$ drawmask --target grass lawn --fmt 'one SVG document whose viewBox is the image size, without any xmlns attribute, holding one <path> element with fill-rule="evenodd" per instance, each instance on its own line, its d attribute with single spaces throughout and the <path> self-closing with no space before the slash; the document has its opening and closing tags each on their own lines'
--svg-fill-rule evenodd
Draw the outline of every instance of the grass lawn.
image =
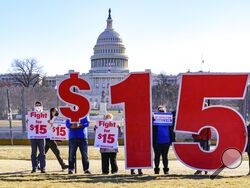
<svg viewBox="0 0 250 188">
<path fill-rule="evenodd" d="M 24 160 L 30 160 L 31 148 L 30 146 L 1 146 L 0 144 L 0 159 L 5 159 Z M 101 156 L 98 148 L 92 147 L 94 146 L 89 146 L 88 149 L 88 155 L 90 160 L 101 160 Z M 62 157 L 64 159 L 68 159 L 68 146 L 58 146 Z M 124 150 L 124 146 L 119 146 L 119 152 L 117 155 L 117 160 L 124 160 L 125 158 Z M 168 156 L 169 160 L 178 160 L 171 146 Z M 49 160 L 56 160 L 55 156 L 51 150 L 50 149 L 46 155 L 46 159 Z M 243 155 L 243 160 L 248 160 L 248 157 L 246 151 Z M 80 152 L 78 149 L 77 154 L 77 158 L 80 159 L 81 157 Z"/>
<path fill-rule="evenodd" d="M 12 126 L 15 127 L 22 126 L 22 121 L 20 120 L 12 120 Z M 7 120 L 0 120 L 0 127 L 9 127 L 9 121 Z"/>
<path fill-rule="evenodd" d="M 244 165 L 235 170 L 237 173 L 232 175 L 226 171 L 222 172 L 215 180 L 210 180 L 208 175 L 192 175 L 195 171 L 181 164 L 176 158 L 171 147 L 169 154 L 170 175 L 159 174 L 161 175 L 154 175 L 152 169 L 143 170 L 144 175 L 140 176 L 139 175 L 131 176 L 128 170 L 124 170 L 124 147 L 120 145 L 117 162 L 119 167 L 119 174 L 101 175 L 101 165 L 99 149 L 92 146 L 90 146 L 88 150 L 91 170 L 94 174 L 88 175 L 83 174 L 82 169 L 81 158 L 78 151 L 77 160 L 78 158 L 78 174 L 68 175 L 67 171 L 62 172 L 56 158 L 50 150 L 46 155 L 47 170 L 47 174 L 42 174 L 38 171 L 35 175 L 30 173 L 31 168 L 30 155 L 31 150 L 29 146 L 0 146 L 0 187 L 79 187 L 137 187 L 135 188 L 144 187 L 195 187 L 250 187 L 250 176 L 245 176 L 248 170 L 248 161 L 244 161 Z M 67 161 L 68 157 L 68 146 L 59 146 L 63 160 Z M 245 154 L 244 155 L 244 160 L 248 160 Z"/>
</svg>

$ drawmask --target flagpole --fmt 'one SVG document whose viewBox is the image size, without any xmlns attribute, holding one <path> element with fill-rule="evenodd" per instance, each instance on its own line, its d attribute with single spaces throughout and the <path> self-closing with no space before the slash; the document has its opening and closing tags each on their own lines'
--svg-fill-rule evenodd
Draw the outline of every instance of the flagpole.
<svg viewBox="0 0 250 188">
<path fill-rule="evenodd" d="M 203 56 L 201 56 L 201 73 L 202 71 L 202 65 L 204 62 Z"/>
<path fill-rule="evenodd" d="M 201 73 L 202 71 L 202 65 L 204 62 L 203 58 L 201 58 Z"/>
</svg>

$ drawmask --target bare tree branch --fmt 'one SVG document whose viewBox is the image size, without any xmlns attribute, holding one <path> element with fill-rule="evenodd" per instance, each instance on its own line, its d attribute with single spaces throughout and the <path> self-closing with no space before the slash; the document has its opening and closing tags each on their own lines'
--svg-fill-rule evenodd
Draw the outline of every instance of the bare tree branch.
<svg viewBox="0 0 250 188">
<path fill-rule="evenodd" d="M 39 80 L 41 76 L 42 73 L 43 75 L 42 67 L 38 65 L 38 62 L 34 59 L 30 58 L 32 59 L 28 59 L 20 60 L 18 59 L 14 60 L 14 61 L 11 66 L 12 68 L 10 75 L 21 85 L 25 87 L 31 87 L 29 86 L 35 87 L 39 82 Z"/>
</svg>

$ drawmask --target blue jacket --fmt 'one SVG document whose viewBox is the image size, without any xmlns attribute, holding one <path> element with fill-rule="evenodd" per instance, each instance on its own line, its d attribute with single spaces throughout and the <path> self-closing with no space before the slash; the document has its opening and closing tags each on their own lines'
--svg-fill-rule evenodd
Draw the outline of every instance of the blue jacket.
<svg viewBox="0 0 250 188">
<path fill-rule="evenodd" d="M 76 136 L 76 138 L 88 138 L 88 133 L 87 128 L 89 125 L 89 120 L 88 116 L 86 117 L 82 119 L 81 119 L 79 124 L 83 125 L 85 127 L 81 128 L 75 128 L 71 129 L 70 126 L 71 124 L 72 126 L 72 124 L 68 118 L 66 121 L 66 125 L 68 129 L 69 127 L 69 139 L 75 138 L 75 134 Z"/>
<path fill-rule="evenodd" d="M 153 125 L 153 145 L 158 144 L 168 143 L 171 142 L 175 142 L 175 134 L 173 130 L 174 126 L 166 126 Z M 175 116 L 176 112 L 174 111 L 172 112 L 173 116 L 173 125 L 175 124 Z M 152 117 L 152 122 L 154 122 L 154 117 Z"/>
</svg>

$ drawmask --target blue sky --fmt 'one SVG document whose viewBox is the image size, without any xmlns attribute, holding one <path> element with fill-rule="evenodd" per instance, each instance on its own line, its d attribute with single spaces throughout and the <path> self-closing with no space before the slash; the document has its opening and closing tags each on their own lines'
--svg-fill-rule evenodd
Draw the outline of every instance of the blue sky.
<svg viewBox="0 0 250 188">
<path fill-rule="evenodd" d="M 47 75 L 65 74 L 70 68 L 85 74 L 90 68 L 90 58 L 93 53 L 93 48 L 99 35 L 105 28 L 108 15 L 108 9 L 112 8 L 113 28 L 122 36 L 126 48 L 126 52 L 129 57 L 129 70 L 134 71 L 142 71 L 149 69 L 156 73 L 164 72 L 168 74 L 176 74 L 190 70 L 198 72 L 201 68 L 201 58 L 205 62 L 202 66 L 203 71 L 221 72 L 246 72 L 250 70 L 250 1 L 244 0 L 158 0 L 154 1 L 148 0 L 109 0 L 103 1 L 97 0 L 0 0 L 0 63 L 1 67 L 0 74 L 8 71 L 14 59 L 36 58 L 42 66 Z"/>
</svg>

